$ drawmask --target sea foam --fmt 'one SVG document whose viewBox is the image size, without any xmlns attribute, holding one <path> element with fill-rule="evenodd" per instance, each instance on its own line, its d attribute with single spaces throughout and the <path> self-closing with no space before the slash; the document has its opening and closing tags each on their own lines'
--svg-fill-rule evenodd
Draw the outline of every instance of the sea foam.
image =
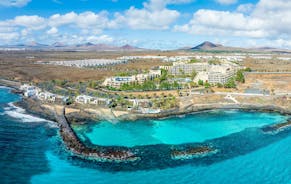
<svg viewBox="0 0 291 184">
<path fill-rule="evenodd" d="M 22 122 L 46 122 L 48 123 L 50 127 L 57 127 L 57 124 L 55 122 L 47 120 L 42 118 L 36 117 L 32 115 L 26 113 L 25 109 L 16 106 L 12 103 L 8 103 L 8 107 L 5 107 L 4 110 L 6 111 L 3 113 L 13 118 L 20 120 Z"/>
</svg>

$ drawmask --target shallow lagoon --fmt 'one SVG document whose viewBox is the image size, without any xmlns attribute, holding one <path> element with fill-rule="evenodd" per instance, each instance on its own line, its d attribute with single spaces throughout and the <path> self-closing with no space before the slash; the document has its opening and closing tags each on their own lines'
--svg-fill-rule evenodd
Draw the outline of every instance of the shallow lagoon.
<svg viewBox="0 0 291 184">
<path fill-rule="evenodd" d="M 188 115 L 156 120 L 140 120 L 132 122 L 126 122 L 112 123 L 105 121 L 97 123 L 91 123 L 84 125 L 74 125 L 73 127 L 79 137 L 83 140 L 89 140 L 93 145 L 114 146 L 125 146 L 130 147 L 143 145 L 166 144 L 173 144 L 196 143 L 225 136 L 242 131 L 247 128 L 257 127 L 261 127 L 272 124 L 284 122 L 288 118 L 276 113 L 269 113 L 234 110 L 215 110 L 211 111 L 207 111 Z"/>
<path fill-rule="evenodd" d="M 232 130 L 239 131 L 245 129 L 232 135 L 239 135 L 234 137 L 229 133 L 234 131 L 229 131 L 227 136 L 233 137 L 231 141 L 235 145 L 241 145 L 242 153 L 234 154 L 216 162 L 210 161 L 203 165 L 189 164 L 161 169 L 154 169 L 130 171 L 121 171 L 109 172 L 100 168 L 96 168 L 92 167 L 92 163 L 84 162 L 75 159 L 64 151 L 63 145 L 57 132 L 57 128 L 53 127 L 45 121 L 41 122 L 25 116 L 25 119 L 20 118 L 21 112 L 18 113 L 19 117 L 17 118 L 10 117 L 8 112 L 14 110 L 6 104 L 19 98 L 15 95 L 9 94 L 7 89 L 0 89 L 0 148 L 1 152 L 0 163 L 0 183 L 57 183 L 79 184 L 86 183 L 119 183 L 123 184 L 134 183 L 140 184 L 153 183 L 166 183 L 170 184 L 175 183 L 198 183 L 202 184 L 215 183 L 231 184 L 234 183 L 240 184 L 249 183 L 290 184 L 291 178 L 291 145 L 291 131 L 286 131 L 279 134 L 273 139 L 271 134 L 272 142 L 264 136 L 258 136 L 258 132 L 256 128 L 247 128 L 236 125 Z M 243 151 L 245 146 L 244 141 L 247 136 L 256 145 L 264 145 L 251 150 Z M 285 118 L 277 114 L 270 114 L 269 120 L 279 122 Z M 221 137 L 216 142 L 221 142 L 222 147 L 226 140 Z M 238 117 L 241 112 L 228 111 L 227 114 L 238 113 Z M 177 118 L 177 123 L 181 123 L 182 118 Z M 168 135 L 167 136 L 172 142 L 173 138 Z M 163 120 L 158 120 L 164 122 L 173 118 Z M 261 115 L 266 118 L 266 114 L 262 113 Z M 255 126 L 264 126 L 259 123 Z M 216 112 L 210 116 L 214 117 Z M 162 138 L 163 141 L 170 140 Z M 228 117 L 224 113 L 223 117 Z M 160 139 L 165 136 L 159 136 Z M 190 141 L 187 137 L 186 141 Z M 224 136 L 220 134 L 218 136 Z"/>
</svg>

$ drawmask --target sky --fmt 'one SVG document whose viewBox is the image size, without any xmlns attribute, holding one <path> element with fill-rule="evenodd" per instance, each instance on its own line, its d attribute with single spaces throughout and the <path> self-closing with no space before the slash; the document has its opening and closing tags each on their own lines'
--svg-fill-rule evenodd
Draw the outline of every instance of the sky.
<svg viewBox="0 0 291 184">
<path fill-rule="evenodd" d="M 119 46 L 128 44 L 144 48 L 167 50 L 190 46 L 195 46 L 204 41 L 210 41 L 228 46 L 247 47 L 271 47 L 291 49 L 291 0 L 0 0 L 0 45 L 11 45 L 34 42 L 49 44 L 60 42 L 66 44 L 77 44 L 89 42 L 95 43 L 110 44 Z"/>
</svg>

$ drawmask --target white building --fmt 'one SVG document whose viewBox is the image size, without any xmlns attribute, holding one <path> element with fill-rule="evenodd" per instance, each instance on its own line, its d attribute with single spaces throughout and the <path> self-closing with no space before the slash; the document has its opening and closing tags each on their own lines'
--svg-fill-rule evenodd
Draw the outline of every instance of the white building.
<svg viewBox="0 0 291 184">
<path fill-rule="evenodd" d="M 239 68 L 228 65 L 211 65 L 208 70 L 203 72 L 199 72 L 196 76 L 194 80 L 194 82 L 198 82 L 200 80 L 207 82 L 211 84 L 215 84 L 219 83 L 224 84 L 232 77 L 235 75 Z"/>
<path fill-rule="evenodd" d="M 131 76 L 119 76 L 106 78 L 104 82 L 103 81 L 103 86 L 108 86 L 116 88 L 120 88 L 123 84 L 137 83 L 142 84 L 147 80 L 151 80 L 155 78 L 160 76 L 161 74 L 161 70 L 150 70 L 148 73 L 144 74 L 139 74 Z"/>
<path fill-rule="evenodd" d="M 93 105 L 106 106 L 110 104 L 111 100 L 107 98 L 103 98 L 93 97 L 85 95 L 81 95 L 77 96 L 75 100 L 77 103 L 84 104 L 89 104 Z"/>
<path fill-rule="evenodd" d="M 168 73 L 172 75 L 190 75 L 194 72 L 198 73 L 197 74 L 194 80 L 194 82 L 199 82 L 197 81 L 201 80 L 205 82 L 209 82 L 211 84 L 215 84 L 219 83 L 224 84 L 232 77 L 236 74 L 236 73 L 241 67 L 229 61 L 224 61 L 222 62 L 224 63 L 215 65 L 216 64 L 210 64 L 207 62 L 192 63 L 178 62 L 173 63 L 173 66 L 163 66 L 159 67 L 168 70 Z"/>
<path fill-rule="evenodd" d="M 39 91 L 40 91 L 37 87 L 26 84 L 25 84 L 21 86 L 20 85 L 20 90 L 22 90 L 24 94 L 25 97 L 30 97 L 38 95 Z"/>
<path fill-rule="evenodd" d="M 38 61 L 39 63 L 46 64 L 59 65 L 63 66 L 80 67 L 78 68 L 87 67 L 92 67 L 103 66 L 119 64 L 127 63 L 129 61 L 122 59 L 85 59 L 83 60 L 77 60 L 59 61 L 47 61 L 49 62 Z"/>
<path fill-rule="evenodd" d="M 92 100 L 93 102 L 93 97 L 85 95 L 80 95 L 78 96 L 77 96 L 75 100 L 77 103 L 86 104 L 90 104 L 91 102 Z"/>
<path fill-rule="evenodd" d="M 168 73 L 172 75 L 183 75 L 181 74 L 191 75 L 193 72 L 194 71 L 198 72 L 207 71 L 209 67 L 209 64 L 207 63 L 182 63 L 178 62 L 180 63 L 173 63 L 173 66 L 162 66 L 159 68 L 168 70 Z"/>
<path fill-rule="evenodd" d="M 56 95 L 48 92 L 40 92 L 37 96 L 40 100 L 52 102 L 55 102 L 56 100 Z"/>
</svg>

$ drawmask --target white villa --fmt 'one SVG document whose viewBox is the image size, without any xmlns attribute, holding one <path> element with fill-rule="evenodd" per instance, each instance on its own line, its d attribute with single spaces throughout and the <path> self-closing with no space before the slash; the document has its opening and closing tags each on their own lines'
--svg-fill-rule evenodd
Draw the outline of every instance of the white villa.
<svg viewBox="0 0 291 184">
<path fill-rule="evenodd" d="M 25 97 L 30 97 L 38 95 L 38 94 L 40 90 L 40 89 L 34 86 L 26 84 L 20 86 L 20 90 L 22 90 L 24 94 Z"/>
<path fill-rule="evenodd" d="M 107 98 L 101 98 L 93 97 L 86 95 L 81 95 L 77 96 L 75 100 L 77 103 L 84 104 L 100 105 L 104 105 L 105 106 L 110 104 L 111 100 Z"/>
<path fill-rule="evenodd" d="M 39 92 L 37 96 L 38 98 L 39 99 L 43 101 L 55 102 L 56 100 L 56 95 L 48 92 L 40 92 L 40 94 Z"/>
<path fill-rule="evenodd" d="M 93 102 L 93 97 L 85 95 L 80 95 L 78 96 L 77 96 L 75 100 L 77 103 L 86 104 L 90 104 L 91 102 L 92 100 Z"/>
</svg>

